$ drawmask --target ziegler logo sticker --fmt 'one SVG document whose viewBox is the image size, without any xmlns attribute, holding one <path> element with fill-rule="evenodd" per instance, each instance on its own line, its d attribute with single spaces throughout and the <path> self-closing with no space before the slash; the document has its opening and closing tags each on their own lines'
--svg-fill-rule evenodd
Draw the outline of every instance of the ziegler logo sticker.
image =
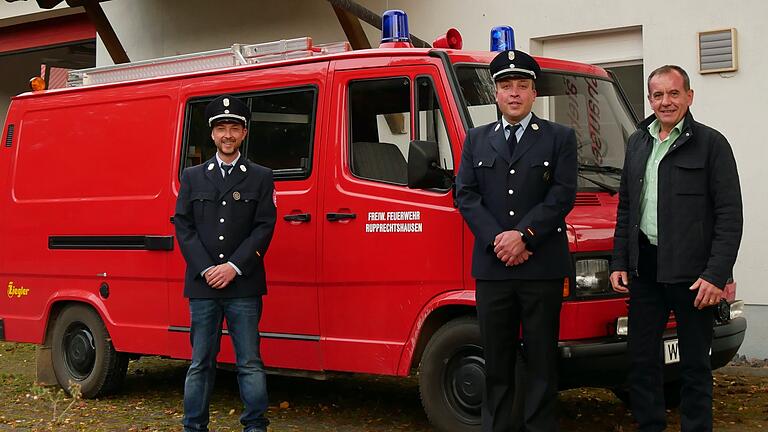
<svg viewBox="0 0 768 432">
<path fill-rule="evenodd" d="M 28 295 L 29 289 L 23 287 L 16 287 L 13 281 L 9 281 L 7 287 L 7 294 L 10 299 L 14 297 L 19 298 Z"/>
</svg>

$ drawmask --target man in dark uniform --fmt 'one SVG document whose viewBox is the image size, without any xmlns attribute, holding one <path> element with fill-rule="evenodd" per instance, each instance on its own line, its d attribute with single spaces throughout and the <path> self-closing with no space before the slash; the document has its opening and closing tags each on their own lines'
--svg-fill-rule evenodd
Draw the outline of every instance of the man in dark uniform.
<svg viewBox="0 0 768 432">
<path fill-rule="evenodd" d="M 644 120 L 629 138 L 620 188 L 610 280 L 615 291 L 630 294 L 628 345 L 631 363 L 629 382 L 632 410 L 642 432 L 665 431 L 666 417 L 663 384 L 662 336 L 672 309 L 676 319 L 681 371 L 680 407 L 681 431 L 712 431 L 712 380 L 710 354 L 713 334 L 713 307 L 720 302 L 726 282 L 731 277 L 742 235 L 743 213 L 738 172 L 731 146 L 721 133 L 694 120 L 689 108 L 694 99 L 688 74 L 679 66 L 667 65 L 654 70 L 648 77 L 648 99 L 654 114 Z"/>
<path fill-rule="evenodd" d="M 228 333 L 234 346 L 240 393 L 245 408 L 240 420 L 246 432 L 265 432 L 268 424 L 265 414 L 268 404 L 265 376 L 259 350 L 259 335 L 258 326 L 262 311 L 262 297 L 266 292 L 266 280 L 263 260 L 273 234 L 276 216 L 273 176 L 271 170 L 249 161 L 238 151 L 247 133 L 247 122 L 251 110 L 237 98 L 223 94 L 206 107 L 205 115 L 212 129 L 211 136 L 217 148 L 216 156 L 203 164 L 184 169 L 174 219 L 179 245 L 187 263 L 184 293 L 190 302 L 192 359 L 185 381 L 183 426 L 185 431 L 208 431 L 210 397 L 214 384 L 223 320 L 227 320 Z"/>
<path fill-rule="evenodd" d="M 499 121 L 470 130 L 466 138 L 456 183 L 459 208 L 475 237 L 472 274 L 476 279 L 477 310 L 484 347 L 486 381 L 482 413 L 482 431 L 511 431 L 521 425 L 525 431 L 554 431 L 559 428 L 556 414 L 559 317 L 562 300 L 564 279 L 573 273 L 564 219 L 574 205 L 577 174 L 576 137 L 573 129 L 535 117 L 531 111 L 536 95 L 535 84 L 541 73 L 538 63 L 525 52 L 514 50 L 499 53 L 489 65 L 495 84 L 497 105 L 503 116 Z M 515 393 L 515 372 L 522 326 L 522 354 L 526 361 L 523 389 L 518 393 L 524 396 L 522 418 L 513 418 L 513 401 Z"/>
</svg>

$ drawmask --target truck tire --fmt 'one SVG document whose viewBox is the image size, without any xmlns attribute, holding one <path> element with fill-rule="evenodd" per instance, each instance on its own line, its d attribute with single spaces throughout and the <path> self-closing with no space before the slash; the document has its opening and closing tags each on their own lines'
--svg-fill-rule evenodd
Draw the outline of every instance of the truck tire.
<svg viewBox="0 0 768 432">
<path fill-rule="evenodd" d="M 83 305 L 70 305 L 63 309 L 54 323 L 51 346 L 53 367 L 56 378 L 60 386 L 67 392 L 72 382 L 79 384 L 83 398 L 93 398 L 115 392 L 122 384 L 127 373 L 128 355 L 116 352 L 106 328 L 98 314 L 90 307 Z"/>
<path fill-rule="evenodd" d="M 438 330 L 427 344 L 419 366 L 419 386 L 422 403 L 428 418 L 436 429 L 443 432 L 476 432 L 480 430 L 481 409 L 485 378 L 483 352 L 479 327 L 475 317 L 461 317 L 448 322 Z"/>
</svg>

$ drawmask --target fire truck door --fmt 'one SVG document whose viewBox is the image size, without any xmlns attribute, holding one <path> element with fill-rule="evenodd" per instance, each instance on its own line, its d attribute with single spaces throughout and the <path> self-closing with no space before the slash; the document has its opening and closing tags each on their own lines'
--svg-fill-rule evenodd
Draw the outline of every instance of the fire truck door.
<svg viewBox="0 0 768 432">
<path fill-rule="evenodd" d="M 416 139 L 437 142 L 443 167 L 448 175 L 452 175 L 454 158 L 451 143 L 456 141 L 456 132 L 450 120 L 451 114 L 443 110 L 445 94 L 438 68 L 430 63 L 424 65 L 344 70 L 335 69 L 333 89 L 334 99 L 340 105 L 333 111 L 338 127 L 327 149 L 326 172 L 322 218 L 321 325 L 323 332 L 323 365 L 325 369 L 385 373 L 394 373 L 404 345 L 419 313 L 430 299 L 442 292 L 462 288 L 461 248 L 462 220 L 454 205 L 451 190 L 416 190 L 407 188 L 407 158 L 409 142 Z"/>
<path fill-rule="evenodd" d="M 316 126 L 324 116 L 319 108 L 325 101 L 321 90 L 326 66 L 320 64 L 310 66 L 318 71 L 316 80 L 308 83 L 308 65 L 302 67 L 301 82 L 290 83 L 290 69 L 265 69 L 258 72 L 258 82 L 250 75 L 226 76 L 215 81 L 216 88 L 207 90 L 204 86 L 212 86 L 212 81 L 191 80 L 181 92 L 209 92 L 203 97 L 190 97 L 187 108 L 190 128 L 189 136 L 199 136 L 198 143 L 191 151 L 188 144 L 182 162 L 187 164 L 206 163 L 215 153 L 206 121 L 191 121 L 201 119 L 206 103 L 226 87 L 251 90 L 229 91 L 245 102 L 252 110 L 247 137 L 239 151 L 251 161 L 272 169 L 276 193 L 277 217 L 274 235 L 265 258 L 267 289 L 260 326 L 262 359 L 267 367 L 312 370 L 319 369 L 320 339 L 316 277 L 317 262 L 317 227 L 321 220 L 317 211 L 318 179 L 321 171 L 313 166 L 319 159 L 321 130 Z M 173 339 L 183 358 L 189 355 L 188 329 L 189 323 L 188 305 L 182 294 L 183 280 L 171 284 L 172 320 L 179 335 Z M 224 336 L 219 361 L 234 362 L 234 355 L 229 338 Z M 175 267 L 181 277 L 185 265 L 181 254 L 177 254 Z"/>
</svg>

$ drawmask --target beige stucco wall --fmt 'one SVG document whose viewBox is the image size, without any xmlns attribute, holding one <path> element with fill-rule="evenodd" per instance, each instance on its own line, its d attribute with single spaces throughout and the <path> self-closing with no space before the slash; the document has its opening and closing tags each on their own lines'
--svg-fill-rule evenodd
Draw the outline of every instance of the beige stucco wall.
<svg viewBox="0 0 768 432">
<path fill-rule="evenodd" d="M 768 95 L 768 81 L 762 77 L 768 69 L 768 57 L 762 54 L 762 41 L 768 40 L 768 27 L 758 21 L 768 15 L 768 2 L 753 0 L 733 2 L 726 8 L 720 1 L 708 0 L 685 1 L 649 0 L 638 10 L 636 2 L 616 1 L 607 9 L 604 2 L 593 0 L 541 0 L 534 3 L 497 0 L 478 0 L 470 3 L 460 0 L 444 0 L 438 1 L 373 0 L 360 2 L 379 14 L 387 8 L 400 8 L 409 13 L 411 33 L 430 41 L 450 27 L 457 27 L 463 35 L 466 49 L 488 49 L 488 32 L 493 25 L 511 24 L 515 29 L 518 48 L 536 52 L 541 46 L 529 41 L 558 36 L 598 32 L 611 29 L 639 27 L 642 31 L 642 56 L 646 74 L 659 65 L 670 63 L 680 64 L 690 72 L 695 95 L 693 111 L 697 119 L 719 129 L 731 140 L 740 170 L 745 206 L 745 237 L 736 270 L 741 295 L 751 303 L 768 304 L 768 289 L 763 289 L 761 281 L 768 268 L 762 257 L 768 256 L 768 231 L 762 227 L 768 207 L 762 198 L 763 180 L 760 173 L 766 158 L 766 146 L 762 145 L 755 127 L 761 124 L 763 113 L 762 102 Z M 102 3 L 131 59 L 141 59 L 225 47 L 234 42 L 256 42 L 310 35 L 318 42 L 343 41 L 344 35 L 329 4 L 320 0 L 286 0 L 279 2 L 258 2 L 231 0 L 224 9 L 219 3 L 202 0 L 134 0 Z M 735 73 L 702 75 L 697 72 L 697 31 L 737 27 L 740 70 Z M 99 64 L 109 64 L 110 60 L 100 44 L 97 56 Z M 364 24 L 372 43 L 376 44 L 378 31 Z"/>
<path fill-rule="evenodd" d="M 534 2 L 499 0 L 419 0 L 358 0 L 379 15 L 386 9 L 400 8 L 409 12 L 411 32 L 429 42 L 450 27 L 457 27 L 463 35 L 466 49 L 488 50 L 488 32 L 493 25 L 511 24 L 515 29 L 518 48 L 539 53 L 542 49 L 541 41 L 555 37 L 583 36 L 615 29 L 638 29 L 642 35 L 642 59 L 646 75 L 655 67 L 669 63 L 679 64 L 689 71 L 695 93 L 693 112 L 697 119 L 720 130 L 731 142 L 740 170 L 745 212 L 745 233 L 735 273 L 739 288 L 739 296 L 751 304 L 768 306 L 768 289 L 763 288 L 762 279 L 768 271 L 768 230 L 764 229 L 768 202 L 763 198 L 765 179 L 761 174 L 768 155 L 759 128 L 763 124 L 764 100 L 768 99 L 768 81 L 763 77 L 768 70 L 768 56 L 763 54 L 762 45 L 768 38 L 768 27 L 762 22 L 768 14 L 768 3 L 763 0 L 743 0 L 726 4 L 713 0 L 646 0 L 642 5 L 626 0 L 607 2 L 592 0 L 541 0 Z M 310 35 L 319 43 L 343 40 L 344 35 L 329 4 L 322 0 L 285 0 L 278 2 L 183 0 L 113 0 L 102 4 L 132 60 L 136 60 L 226 47 L 235 42 L 257 42 Z M 697 32 L 734 27 L 738 33 L 739 71 L 734 73 L 702 75 L 697 72 Z M 14 16 L 39 12 L 35 2 L 0 3 L 0 24 Z M 111 60 L 99 40 L 96 64 L 110 64 Z M 377 44 L 378 31 L 364 24 L 372 43 Z M 585 43 L 582 59 L 589 60 L 592 49 Z"/>
</svg>

